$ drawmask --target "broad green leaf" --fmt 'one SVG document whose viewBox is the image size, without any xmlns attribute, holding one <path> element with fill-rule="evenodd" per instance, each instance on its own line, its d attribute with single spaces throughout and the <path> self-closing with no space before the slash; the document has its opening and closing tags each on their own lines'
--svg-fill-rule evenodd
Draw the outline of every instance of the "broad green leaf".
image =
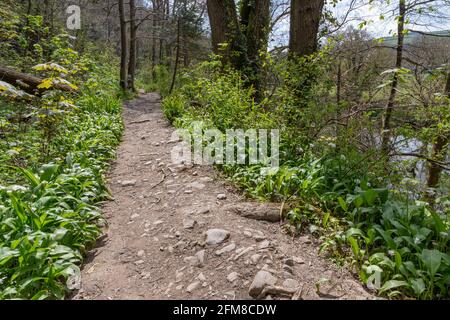
<svg viewBox="0 0 450 320">
<path fill-rule="evenodd" d="M 380 293 L 384 293 L 393 289 L 399 288 L 400 287 L 404 287 L 408 286 L 408 283 L 406 281 L 394 280 L 390 280 L 385 283 L 384 284 L 380 290 Z"/>
<path fill-rule="evenodd" d="M 426 286 L 422 278 L 418 278 L 411 281 L 411 287 L 413 288 L 414 292 L 417 296 L 419 296 L 425 291 L 426 287 Z"/>
<path fill-rule="evenodd" d="M 427 268 L 430 273 L 430 275 L 434 277 L 434 276 L 437 272 L 438 271 L 441 264 L 442 256 L 441 257 L 441 252 L 437 250 L 434 250 L 424 249 L 421 254 L 422 261 L 423 261 Z"/>
</svg>

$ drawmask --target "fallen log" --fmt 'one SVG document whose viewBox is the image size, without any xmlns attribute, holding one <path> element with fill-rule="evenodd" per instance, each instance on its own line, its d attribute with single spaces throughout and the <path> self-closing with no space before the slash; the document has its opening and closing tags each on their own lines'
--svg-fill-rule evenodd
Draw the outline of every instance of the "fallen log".
<svg viewBox="0 0 450 320">
<path fill-rule="evenodd" d="M 30 94 L 33 94 L 46 91 L 49 89 L 39 88 L 37 87 L 42 83 L 43 79 L 35 76 L 19 72 L 13 69 L 4 66 L 0 66 L 0 80 L 8 83 Z M 52 87 L 56 89 L 69 92 L 75 92 L 74 88 L 70 87 L 69 85 L 63 84 L 57 84 Z"/>
</svg>

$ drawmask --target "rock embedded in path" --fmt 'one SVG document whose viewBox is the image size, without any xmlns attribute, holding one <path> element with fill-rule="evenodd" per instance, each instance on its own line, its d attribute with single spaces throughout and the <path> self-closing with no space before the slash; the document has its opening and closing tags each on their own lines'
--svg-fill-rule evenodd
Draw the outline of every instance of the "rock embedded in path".
<svg viewBox="0 0 450 320">
<path fill-rule="evenodd" d="M 225 194 L 218 194 L 217 197 L 218 200 L 226 200 L 227 199 L 227 195 Z"/>
<path fill-rule="evenodd" d="M 282 286 L 287 288 L 290 289 L 297 289 L 300 285 L 300 284 L 297 280 L 291 279 L 287 279 L 283 282 Z"/>
<path fill-rule="evenodd" d="M 234 258 L 233 260 L 236 261 L 241 257 L 248 253 L 249 253 L 249 252 L 254 250 L 254 246 L 249 246 L 251 247 L 248 247 L 239 252 Z"/>
<path fill-rule="evenodd" d="M 206 280 L 206 278 L 203 273 L 200 273 L 197 278 L 199 280 L 203 282 L 207 281 Z"/>
<path fill-rule="evenodd" d="M 256 298 L 261 294 L 265 287 L 269 286 L 273 286 L 277 283 L 277 278 L 275 277 L 270 273 L 266 271 L 259 271 L 255 276 L 255 277 L 249 288 L 249 294 L 251 297 Z"/>
<path fill-rule="evenodd" d="M 284 265 L 283 268 L 284 271 L 291 275 L 295 274 L 294 273 L 294 269 L 291 267 L 287 265 Z"/>
<path fill-rule="evenodd" d="M 196 182 L 191 183 L 190 186 L 191 188 L 199 190 L 203 190 L 206 186 L 203 184 L 196 181 Z"/>
<path fill-rule="evenodd" d="M 220 244 L 227 240 L 230 236 L 230 232 L 226 230 L 220 229 L 211 229 L 205 232 L 206 239 L 206 244 L 209 245 L 215 245 Z"/>
<path fill-rule="evenodd" d="M 200 286 L 200 282 L 198 281 L 196 281 L 192 283 L 186 288 L 186 290 L 188 293 L 192 293 L 194 291 Z"/>
<path fill-rule="evenodd" d="M 137 182 L 136 180 L 125 180 L 127 181 L 122 181 L 121 184 L 122 187 L 128 187 L 135 186 Z"/>
<path fill-rule="evenodd" d="M 233 272 L 231 273 L 227 276 L 227 280 L 232 283 L 239 279 L 239 274 L 237 272 Z"/>
<path fill-rule="evenodd" d="M 209 207 L 206 207 L 198 209 L 198 211 L 196 213 L 200 215 L 204 215 L 210 213 L 211 209 Z"/>
<path fill-rule="evenodd" d="M 205 250 L 202 250 L 198 252 L 195 255 L 196 259 L 197 257 L 198 262 L 197 266 L 199 267 L 203 267 L 204 266 L 205 254 Z"/>
<path fill-rule="evenodd" d="M 293 260 L 296 262 L 294 263 L 301 264 L 305 264 L 305 262 L 302 258 L 298 257 L 294 257 Z"/>
<path fill-rule="evenodd" d="M 284 264 L 290 267 L 294 267 L 295 263 L 294 259 L 292 258 L 288 258 L 284 260 Z"/>
<path fill-rule="evenodd" d="M 193 229 L 194 229 L 195 225 L 197 222 L 196 220 L 192 219 L 184 219 L 183 222 L 183 228 L 188 230 Z"/>
<path fill-rule="evenodd" d="M 192 266 L 201 268 L 202 267 L 204 266 L 205 256 L 205 250 L 202 250 L 198 252 L 193 256 L 185 257 L 184 260 L 185 263 L 187 263 Z"/>
<path fill-rule="evenodd" d="M 251 260 L 253 264 L 258 264 L 262 257 L 262 255 L 260 254 L 255 254 L 251 256 L 250 259 Z"/>
<path fill-rule="evenodd" d="M 144 250 L 140 250 L 137 252 L 137 256 L 139 257 L 143 257 L 145 255 L 145 251 Z"/>
<path fill-rule="evenodd" d="M 249 238 L 251 238 L 253 235 L 250 231 L 246 230 L 243 232 L 244 236 L 245 236 Z"/>
<path fill-rule="evenodd" d="M 258 246 L 258 249 L 261 250 L 262 250 L 266 249 L 270 247 L 270 241 L 266 240 L 262 241 Z"/>
<path fill-rule="evenodd" d="M 249 202 L 250 203 L 245 203 L 233 204 L 228 206 L 224 208 L 225 211 L 233 213 L 246 218 L 251 219 L 272 222 L 279 222 L 283 216 L 280 213 L 279 205 L 273 204 L 261 204 Z"/>
<path fill-rule="evenodd" d="M 221 249 L 216 251 L 215 253 L 217 256 L 221 256 L 222 254 L 230 252 L 236 249 L 236 244 L 234 243 L 232 243 L 228 245 Z"/>
</svg>

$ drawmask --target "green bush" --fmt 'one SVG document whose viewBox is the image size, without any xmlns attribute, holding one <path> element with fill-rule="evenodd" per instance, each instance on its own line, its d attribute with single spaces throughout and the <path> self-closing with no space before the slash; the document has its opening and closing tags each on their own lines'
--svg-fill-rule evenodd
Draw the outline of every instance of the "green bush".
<svg viewBox="0 0 450 320">
<path fill-rule="evenodd" d="M 177 95 L 172 95 L 163 100 L 163 104 L 162 105 L 164 114 L 166 117 L 170 122 L 174 122 L 175 120 L 176 119 L 181 117 L 184 113 L 185 104 L 186 104 L 184 100 L 181 96 Z"/>
<path fill-rule="evenodd" d="M 382 161 L 374 162 L 370 160 L 376 150 L 367 150 L 363 153 L 355 146 L 343 143 L 352 140 L 353 128 L 362 124 L 350 121 L 341 141 L 332 134 L 317 135 L 316 128 L 321 128 L 326 115 L 337 112 L 339 106 L 327 105 L 323 106 L 318 98 L 329 89 L 330 83 L 320 83 L 321 55 L 299 62 L 295 68 L 291 66 L 292 62 L 276 66 L 284 83 L 271 99 L 266 99 L 257 104 L 253 101 L 251 88 L 246 88 L 238 72 L 225 69 L 216 61 L 200 64 L 197 68 L 187 71 L 179 80 L 180 85 L 174 94 L 164 99 L 165 114 L 175 125 L 191 129 L 193 121 L 200 121 L 208 128 L 216 128 L 222 131 L 232 128 L 277 128 L 281 130 L 280 167 L 267 170 L 263 165 L 222 165 L 218 166 L 228 177 L 251 196 L 263 200 L 281 201 L 290 205 L 291 209 L 286 217 L 301 231 L 307 230 L 323 240 L 321 252 L 327 252 L 337 261 L 346 262 L 358 270 L 362 281 L 369 285 L 375 275 L 379 275 L 380 287 L 378 293 L 389 297 L 410 296 L 423 299 L 444 298 L 449 297 L 450 273 L 449 255 L 450 217 L 448 210 L 449 197 L 440 198 L 441 206 L 433 209 L 427 204 L 411 198 L 405 190 L 394 186 L 387 187 L 389 180 L 385 177 L 386 163 Z M 368 119 L 369 115 L 359 118 L 371 130 Z"/>
</svg>

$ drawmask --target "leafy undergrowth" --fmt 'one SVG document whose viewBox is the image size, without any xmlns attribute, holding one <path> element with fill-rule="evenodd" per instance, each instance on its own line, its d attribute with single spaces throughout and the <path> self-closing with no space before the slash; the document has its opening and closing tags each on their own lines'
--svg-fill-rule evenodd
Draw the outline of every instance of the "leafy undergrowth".
<svg viewBox="0 0 450 320">
<path fill-rule="evenodd" d="M 20 83 L 16 86 L 0 81 L 0 299 L 63 299 L 66 294 L 80 285 L 80 265 L 87 250 L 98 238 L 105 223 L 97 206 L 99 202 L 109 198 L 103 176 L 115 154 L 115 150 L 121 139 L 123 128 L 121 112 L 123 97 L 117 85 L 118 81 L 115 71 L 117 62 L 112 54 L 86 49 L 83 56 L 71 48 L 73 39 L 66 34 L 51 36 L 46 34 L 37 38 L 40 42 L 28 48 L 43 48 L 46 52 L 25 51 L 22 60 L 22 68 L 41 77 L 40 93 L 32 94 L 23 92 Z M 9 65 L 20 60 L 16 55 L 8 55 L 8 43 L 20 37 L 21 28 L 16 27 L 14 32 L 8 39 L 2 39 L 6 49 L 0 55 L 0 62 Z M 70 92 L 59 88 L 60 83 L 74 89 Z M 41 28 L 41 20 L 37 19 L 37 29 Z"/>
<path fill-rule="evenodd" d="M 80 277 L 79 266 L 88 247 L 93 244 L 101 233 L 101 226 L 105 223 L 96 204 L 108 197 L 102 174 L 107 169 L 109 160 L 113 159 L 115 147 L 119 143 L 123 127 L 120 110 L 121 106 L 120 100 L 116 99 L 113 106 L 105 102 L 110 93 L 86 95 L 79 99 L 80 109 L 65 118 L 62 125 L 68 134 L 58 134 L 52 142 L 60 158 L 35 170 L 15 168 L 21 174 L 13 179 L 24 183 L 0 186 L 0 299 L 63 299 L 68 292 L 79 285 Z M 22 139 L 32 137 L 22 136 Z"/>
<path fill-rule="evenodd" d="M 277 98 L 267 99 L 257 106 L 251 98 L 251 91 L 244 87 L 240 76 L 233 71 L 225 72 L 215 62 L 202 64 L 182 77 L 180 88 L 163 100 L 163 109 L 167 118 L 177 126 L 193 131 L 199 120 L 205 129 L 217 128 L 223 131 L 229 128 L 281 128 L 280 167 L 267 170 L 264 165 L 218 165 L 238 186 L 257 199 L 284 202 L 286 207 L 293 208 L 286 216 L 296 228 L 295 232 L 309 232 L 322 239 L 321 253 L 326 253 L 338 263 L 345 263 L 358 272 L 361 280 L 379 294 L 393 298 L 410 296 L 420 299 L 441 299 L 449 297 L 450 273 L 449 241 L 450 237 L 449 196 L 438 197 L 433 207 L 426 202 L 410 196 L 403 187 L 396 185 L 388 187 L 389 177 L 383 175 L 383 168 L 377 170 L 377 163 L 369 161 L 369 154 L 361 154 L 349 145 L 336 148 L 337 138 L 332 136 L 312 140 L 302 135 L 298 127 L 292 127 L 286 119 L 291 118 L 290 97 L 288 90 L 279 92 Z M 303 111 L 302 116 L 295 121 L 309 122 L 308 117 L 316 117 L 316 110 L 310 115 Z"/>
</svg>

